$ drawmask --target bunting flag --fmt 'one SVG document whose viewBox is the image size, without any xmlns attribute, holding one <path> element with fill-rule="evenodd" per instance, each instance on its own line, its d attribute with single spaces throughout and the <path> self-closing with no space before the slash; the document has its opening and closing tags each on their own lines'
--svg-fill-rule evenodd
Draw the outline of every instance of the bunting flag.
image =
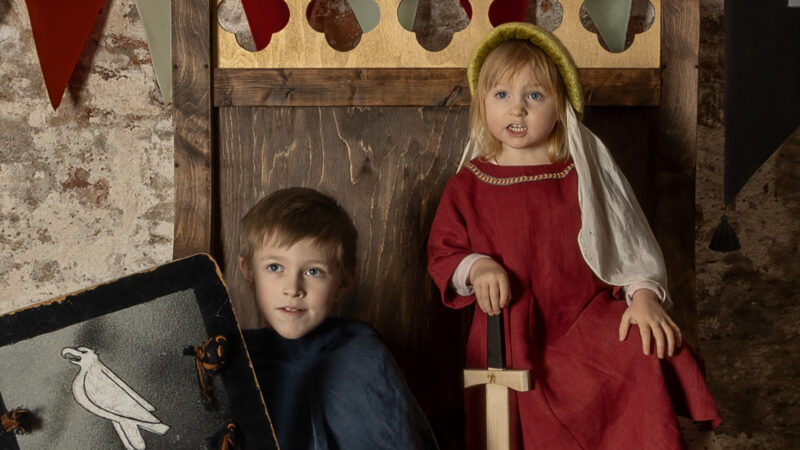
<svg viewBox="0 0 800 450">
<path fill-rule="evenodd" d="M 725 38 L 725 106 L 724 212 L 709 245 L 712 250 L 723 252 L 739 250 L 741 246 L 734 230 L 727 220 L 727 206 L 733 203 L 736 196 L 759 168 L 787 138 L 797 131 L 800 124 L 800 48 L 800 9 L 793 8 L 784 0 L 767 0 L 759 2 L 724 1 Z"/>
<path fill-rule="evenodd" d="M 240 0 L 246 16 L 252 35 L 256 50 L 260 50 L 264 48 L 269 44 L 272 34 L 276 33 L 281 30 L 288 24 L 289 16 L 289 9 L 284 0 Z"/>
<path fill-rule="evenodd" d="M 631 10 L 632 0 L 586 0 L 583 6 L 591 18 L 606 45 L 611 52 L 616 53 L 624 51 L 626 36 Z"/>
<path fill-rule="evenodd" d="M 75 1 L 53 0 L 26 0 L 34 40 L 43 76 L 52 108 L 56 111 L 59 106 L 65 89 L 87 39 L 103 5 L 104 0 L 85 0 Z"/>
<path fill-rule="evenodd" d="M 172 64 L 171 41 L 171 0 L 136 0 L 136 7 L 144 27 L 154 70 L 164 103 L 167 104 L 171 103 L 172 89 Z"/>
<path fill-rule="evenodd" d="M 380 16 L 380 9 L 375 0 L 348 0 L 349 5 L 354 13 L 363 33 L 367 33 L 377 26 Z"/>
<path fill-rule="evenodd" d="M 788 7 L 786 0 L 771 0 L 756 2 L 743 2 L 726 0 L 724 4 L 725 32 L 725 152 L 724 193 L 725 203 L 729 204 L 753 174 L 800 125 L 800 25 L 800 10 Z"/>
<path fill-rule="evenodd" d="M 399 5 L 397 10 L 398 20 L 403 28 L 409 31 L 413 31 L 415 19 L 418 7 L 419 0 L 403 0 Z"/>
</svg>

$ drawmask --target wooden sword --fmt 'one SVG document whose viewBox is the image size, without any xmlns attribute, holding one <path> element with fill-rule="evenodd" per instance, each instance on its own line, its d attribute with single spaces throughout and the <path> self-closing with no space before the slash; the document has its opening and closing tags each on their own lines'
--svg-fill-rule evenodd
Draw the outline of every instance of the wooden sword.
<svg viewBox="0 0 800 450">
<path fill-rule="evenodd" d="M 509 411 L 508 388 L 521 392 L 530 391 L 530 377 L 529 370 L 518 370 L 506 369 L 503 323 L 503 313 L 487 317 L 487 369 L 468 369 L 464 371 L 464 380 L 465 388 L 484 384 L 486 388 L 486 450 L 510 450 L 510 444 Z"/>
</svg>

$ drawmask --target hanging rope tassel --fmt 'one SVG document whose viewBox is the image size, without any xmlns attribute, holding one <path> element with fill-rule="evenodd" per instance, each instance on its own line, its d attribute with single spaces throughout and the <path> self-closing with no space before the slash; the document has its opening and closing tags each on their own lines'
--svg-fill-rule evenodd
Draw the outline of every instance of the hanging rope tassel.
<svg viewBox="0 0 800 450">
<path fill-rule="evenodd" d="M 229 422 L 224 429 L 220 430 L 208 439 L 208 448 L 212 450 L 239 450 L 243 448 L 242 441 L 242 437 L 239 432 L 238 428 L 234 422 Z"/>
<path fill-rule="evenodd" d="M 183 353 L 190 356 L 194 355 L 200 388 L 205 404 L 210 407 L 215 407 L 214 399 L 212 395 L 212 388 L 211 375 L 217 373 L 225 365 L 228 354 L 228 350 L 227 339 L 221 335 L 217 335 L 208 339 L 200 346 L 191 346 L 186 348 Z"/>
<path fill-rule="evenodd" d="M 738 237 L 733 229 L 727 220 L 727 215 L 723 214 L 719 224 L 715 230 L 709 246 L 710 249 L 719 252 L 727 252 L 739 250 L 741 247 Z"/>
<path fill-rule="evenodd" d="M 20 435 L 31 432 L 35 424 L 35 416 L 29 410 L 22 408 L 16 408 L 1 416 L 0 417 L 0 432 L 5 433 Z"/>
</svg>

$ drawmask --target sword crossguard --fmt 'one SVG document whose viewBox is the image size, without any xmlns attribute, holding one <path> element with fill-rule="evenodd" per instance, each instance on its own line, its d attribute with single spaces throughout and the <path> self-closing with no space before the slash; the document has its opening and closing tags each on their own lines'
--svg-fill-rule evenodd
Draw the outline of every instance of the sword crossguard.
<svg viewBox="0 0 800 450">
<path fill-rule="evenodd" d="M 530 391 L 530 370 L 521 370 L 493 369 L 489 369 L 470 369 L 464 370 L 464 387 L 467 388 L 483 384 L 488 385 L 500 385 L 519 392 Z"/>
<path fill-rule="evenodd" d="M 509 406 L 508 388 L 520 392 L 530 391 L 530 370 L 512 370 L 487 368 L 489 369 L 470 369 L 464 370 L 464 380 L 465 388 L 481 385 L 485 385 L 486 389 L 486 450 L 510 450 Z"/>
</svg>

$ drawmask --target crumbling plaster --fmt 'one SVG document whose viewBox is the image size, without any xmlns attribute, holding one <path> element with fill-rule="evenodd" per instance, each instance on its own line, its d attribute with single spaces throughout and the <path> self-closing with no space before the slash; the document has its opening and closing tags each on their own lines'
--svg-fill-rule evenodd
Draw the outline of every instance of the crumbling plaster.
<svg viewBox="0 0 800 450">
<path fill-rule="evenodd" d="M 800 129 L 756 172 L 726 212 L 741 242 L 742 250 L 718 254 L 707 247 L 723 212 L 724 122 L 724 0 L 701 0 L 700 79 L 696 198 L 696 262 L 698 347 L 705 360 L 710 384 L 724 421 L 716 434 L 725 449 L 796 449 L 800 436 L 800 318 L 800 178 Z"/>
<path fill-rule="evenodd" d="M 172 249 L 173 185 L 171 108 L 163 103 L 154 75 L 144 31 L 133 0 L 107 0 L 84 49 L 57 113 L 51 109 L 43 82 L 24 0 L 0 0 L 0 255 L 0 312 L 5 312 L 115 278 L 171 259 Z"/>
</svg>

